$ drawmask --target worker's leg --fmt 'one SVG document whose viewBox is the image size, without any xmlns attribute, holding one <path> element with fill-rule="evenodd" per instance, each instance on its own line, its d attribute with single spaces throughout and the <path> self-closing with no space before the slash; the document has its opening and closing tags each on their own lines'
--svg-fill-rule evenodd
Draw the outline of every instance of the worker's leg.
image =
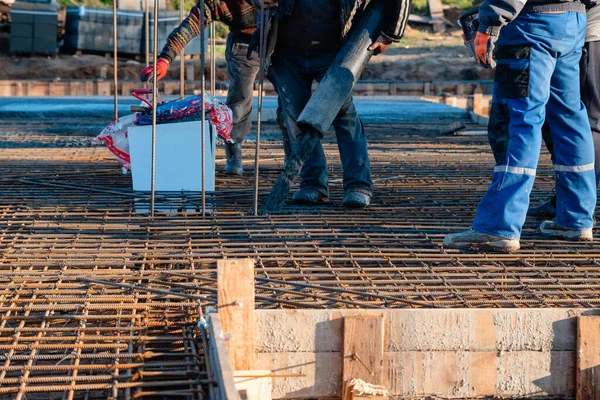
<svg viewBox="0 0 600 400">
<path fill-rule="evenodd" d="M 252 112 L 253 90 L 254 83 L 259 67 L 259 59 L 247 60 L 247 53 L 249 38 L 231 33 L 227 37 L 226 52 L 227 69 L 230 76 L 229 87 L 226 103 L 232 111 L 233 123 L 231 134 L 234 143 L 226 143 L 226 152 L 227 162 L 224 169 L 224 173 L 239 175 L 243 174 L 242 161 L 242 144 L 251 128 L 252 120 L 251 116 Z"/>
<path fill-rule="evenodd" d="M 496 163 L 502 162 L 505 158 L 509 139 L 509 131 L 508 133 L 510 117 L 508 106 L 494 100 L 491 105 L 488 126 L 488 140 Z M 495 87 L 493 99 L 499 99 Z"/>
<path fill-rule="evenodd" d="M 556 224 L 571 230 L 580 230 L 593 227 L 593 214 L 596 202 L 596 183 L 594 169 L 594 146 L 586 110 L 581 100 L 580 86 L 573 83 L 579 81 L 579 63 L 581 59 L 586 20 L 584 13 L 569 13 L 568 26 L 562 41 L 574 43 L 571 51 L 566 45 L 564 49 L 557 49 L 561 55 L 557 60 L 555 69 L 551 82 L 550 96 L 547 108 L 547 120 L 551 127 L 552 139 L 554 150 L 554 165 L 556 182 L 557 204 Z"/>
<path fill-rule="evenodd" d="M 372 193 L 372 182 L 370 174 L 370 161 L 368 153 L 366 136 L 364 126 L 357 112 L 351 96 L 350 96 L 343 106 L 333 123 L 337 138 L 339 152 L 343 168 L 343 182 L 345 191 L 353 190 L 364 193 L 370 197 Z"/>
<path fill-rule="evenodd" d="M 335 131 L 337 139 L 339 153 L 343 168 L 343 182 L 346 193 L 353 191 L 361 193 L 367 196 L 365 207 L 369 203 L 372 192 L 372 182 L 370 174 L 370 162 L 368 152 L 368 146 L 364 126 L 356 110 L 351 93 L 349 94 L 345 102 L 341 108 L 333 123 L 333 127 Z M 323 78 L 337 54 L 337 52 L 333 52 L 314 56 L 311 59 L 311 72 L 315 74 L 315 78 L 319 83 Z"/>
<path fill-rule="evenodd" d="M 528 14 L 521 15 L 514 21 L 503 28 L 500 35 L 497 54 L 498 62 L 495 80 L 494 102 L 507 106 L 509 115 L 508 128 L 509 137 L 504 158 L 499 159 L 495 167 L 491 186 L 479 205 L 473 227 L 476 231 L 511 239 L 519 239 L 529 203 L 529 195 L 533 186 L 542 139 L 541 130 L 545 116 L 545 109 L 550 93 L 550 81 L 556 61 L 553 49 L 566 29 L 567 16 L 563 14 L 552 14 L 546 15 Z"/>
<path fill-rule="evenodd" d="M 259 69 L 259 61 L 257 57 L 252 60 L 247 60 L 247 54 L 249 39 L 243 36 L 237 35 L 230 33 L 227 39 L 226 52 L 227 69 L 230 77 L 228 93 L 226 103 L 232 109 L 233 119 L 233 128 L 231 134 L 233 140 L 237 143 L 242 143 L 250 130 L 252 122 L 252 108 L 254 83 Z"/>
<path fill-rule="evenodd" d="M 584 48 L 584 55 L 582 58 L 582 100 L 586 107 L 593 136 L 595 151 L 595 165 L 596 185 L 600 184 L 600 41 L 587 42 Z"/>
<path fill-rule="evenodd" d="M 277 50 L 273 57 L 270 74 L 277 88 L 290 141 L 293 149 L 304 132 L 297 126 L 297 120 L 312 95 L 312 84 L 314 77 L 307 72 L 307 56 L 302 54 L 294 54 L 281 50 Z M 328 196 L 327 164 L 321 143 L 319 143 L 302 169 L 300 175 L 302 179 L 301 188 L 316 191 L 323 196 Z"/>
<path fill-rule="evenodd" d="M 581 99 L 586 107 L 589 121 L 591 126 L 594 145 L 596 187 L 598 187 L 600 180 L 600 42 L 591 42 L 585 44 L 580 63 L 580 79 Z M 528 214 L 536 216 L 544 216 L 553 218 L 556 214 L 556 195 L 553 195 L 549 200 L 536 207 L 530 208 Z M 544 142 L 554 161 L 554 147 L 550 130 L 548 124 L 544 124 L 543 135 Z"/>
<path fill-rule="evenodd" d="M 292 149 L 290 139 L 286 123 L 283 109 L 280 96 L 277 92 L 277 86 L 272 75 L 273 71 L 270 67 L 267 72 L 267 78 L 272 84 L 274 89 L 278 96 L 277 100 L 276 119 L 277 124 L 281 130 L 282 136 L 282 141 L 284 153 L 286 159 L 292 155 Z"/>
<path fill-rule="evenodd" d="M 281 98 L 278 98 L 278 103 L 276 111 L 276 121 L 281 131 L 282 135 L 282 140 L 285 158 L 286 159 L 290 157 L 292 153 L 292 147 L 289 135 L 281 102 Z"/>
</svg>

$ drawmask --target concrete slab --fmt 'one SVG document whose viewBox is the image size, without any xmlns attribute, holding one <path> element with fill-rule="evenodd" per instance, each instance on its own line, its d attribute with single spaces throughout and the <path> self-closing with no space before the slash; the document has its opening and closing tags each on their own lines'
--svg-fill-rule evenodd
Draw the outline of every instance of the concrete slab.
<svg viewBox="0 0 600 400">
<path fill-rule="evenodd" d="M 427 102 L 415 97 L 409 97 L 387 96 L 383 97 L 361 96 L 355 98 L 356 106 L 363 122 L 384 124 L 391 123 L 421 123 L 431 121 L 466 119 L 471 120 L 470 112 L 441 104 Z M 74 118 L 106 118 L 108 123 L 113 117 L 113 97 L 8 97 L 0 99 L 0 118 L 44 118 L 51 117 Z M 274 122 L 276 117 L 277 97 L 269 96 L 264 98 L 264 121 Z M 130 106 L 140 104 L 140 102 L 128 96 L 119 98 L 119 115 L 131 115 Z M 253 119 L 256 120 L 256 102 L 255 100 L 254 115 Z"/>
</svg>

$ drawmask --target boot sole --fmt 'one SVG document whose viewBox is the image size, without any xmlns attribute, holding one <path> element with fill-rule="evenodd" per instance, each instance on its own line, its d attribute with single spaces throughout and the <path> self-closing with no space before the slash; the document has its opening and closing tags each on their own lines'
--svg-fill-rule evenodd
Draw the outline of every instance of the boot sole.
<svg viewBox="0 0 600 400">
<path fill-rule="evenodd" d="M 343 205 L 346 208 L 359 209 L 363 209 L 368 207 L 370 205 L 368 204 L 353 202 L 344 202 Z"/>
<path fill-rule="evenodd" d="M 520 244 L 514 244 L 501 240 L 502 241 L 484 242 L 480 243 L 464 242 L 457 242 L 449 244 L 444 243 L 444 247 L 452 249 L 475 251 L 486 251 L 508 253 L 514 253 L 520 249 Z"/>
<path fill-rule="evenodd" d="M 585 235 L 578 233 L 572 233 L 560 231 L 550 230 L 545 231 L 541 229 L 538 229 L 538 232 L 542 235 L 549 238 L 553 238 L 562 239 L 570 241 L 593 241 L 593 234 Z"/>
</svg>

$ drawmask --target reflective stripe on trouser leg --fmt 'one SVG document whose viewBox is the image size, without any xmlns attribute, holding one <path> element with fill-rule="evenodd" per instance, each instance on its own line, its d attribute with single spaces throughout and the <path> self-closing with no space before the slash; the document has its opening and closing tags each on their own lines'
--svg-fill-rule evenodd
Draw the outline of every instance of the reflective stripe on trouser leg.
<svg viewBox="0 0 600 400">
<path fill-rule="evenodd" d="M 494 101 L 506 105 L 510 111 L 509 132 L 509 142 L 504 160 L 499 161 L 494 173 L 491 186 L 479 205 L 473 228 L 483 232 L 509 238 L 519 239 L 529 203 L 529 197 L 533 184 L 541 143 L 541 130 L 546 114 L 546 104 L 550 98 L 551 86 L 551 78 L 554 73 L 557 61 L 554 54 L 569 54 L 581 47 L 574 33 L 568 32 L 580 18 L 575 12 L 561 14 L 524 14 L 502 29 L 498 43 L 498 67 L 496 74 L 494 93 Z M 580 185 L 572 190 L 579 196 L 590 196 L 587 185 Z M 588 213 L 575 211 L 578 220 L 586 224 L 589 219 Z M 582 163 L 570 163 L 565 165 L 586 165 L 593 161 Z M 567 90 L 575 89 L 578 94 L 577 85 L 571 85 Z M 572 65 L 573 70 L 577 73 L 578 65 Z M 590 140 L 588 148 L 593 147 Z M 553 88 L 558 96 L 562 95 Z M 568 112 L 571 116 L 574 109 Z M 582 159 L 588 159 L 586 154 Z"/>
</svg>

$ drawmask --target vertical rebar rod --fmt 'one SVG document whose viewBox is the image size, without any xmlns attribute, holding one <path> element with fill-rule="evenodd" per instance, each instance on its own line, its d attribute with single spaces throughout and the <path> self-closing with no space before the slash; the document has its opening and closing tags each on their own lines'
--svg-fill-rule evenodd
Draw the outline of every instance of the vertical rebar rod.
<svg viewBox="0 0 600 400">
<path fill-rule="evenodd" d="M 144 0 L 145 20 L 145 63 L 147 67 L 150 63 L 150 44 L 149 46 L 150 40 L 149 13 L 149 9 L 148 0 Z"/>
<path fill-rule="evenodd" d="M 263 94 L 263 87 L 265 75 L 266 53 L 266 41 L 268 33 L 266 27 L 266 15 L 263 4 L 260 10 L 260 20 L 259 33 L 260 37 L 259 46 L 259 75 L 258 98 L 257 121 L 257 130 L 255 148 L 254 177 L 254 182 L 253 215 L 258 216 L 259 171 L 260 167 L 260 147 Z"/>
<path fill-rule="evenodd" d="M 200 43 L 201 79 L 201 154 L 201 190 L 202 212 L 202 217 L 206 217 L 206 206 L 205 163 L 206 142 L 205 135 L 205 89 L 205 43 L 205 1 L 201 0 L 199 13 L 200 15 L 200 25 L 201 29 L 200 34 Z"/>
<path fill-rule="evenodd" d="M 211 88 L 211 95 L 214 96 L 216 95 L 216 32 L 215 21 L 210 26 L 210 61 L 211 65 L 210 68 L 210 72 L 211 80 L 210 78 Z"/>
<path fill-rule="evenodd" d="M 117 0 L 113 0 L 113 74 L 114 96 L 114 120 L 118 120 L 118 76 L 117 72 L 118 68 L 118 50 L 117 27 Z"/>
<path fill-rule="evenodd" d="M 158 98 L 157 68 L 153 68 L 152 89 L 152 109 L 153 107 L 152 116 L 152 127 L 151 150 L 151 188 L 150 211 L 151 218 L 154 218 L 155 212 L 155 186 L 156 152 L 156 118 Z M 156 66 L 158 49 L 158 6 L 159 0 L 154 0 L 153 15 L 153 65 Z"/>
<path fill-rule="evenodd" d="M 181 53 L 180 54 L 180 96 L 182 99 L 185 95 L 185 49 L 182 49 Z M 179 0 L 180 21 L 184 21 L 184 0 Z"/>
</svg>

